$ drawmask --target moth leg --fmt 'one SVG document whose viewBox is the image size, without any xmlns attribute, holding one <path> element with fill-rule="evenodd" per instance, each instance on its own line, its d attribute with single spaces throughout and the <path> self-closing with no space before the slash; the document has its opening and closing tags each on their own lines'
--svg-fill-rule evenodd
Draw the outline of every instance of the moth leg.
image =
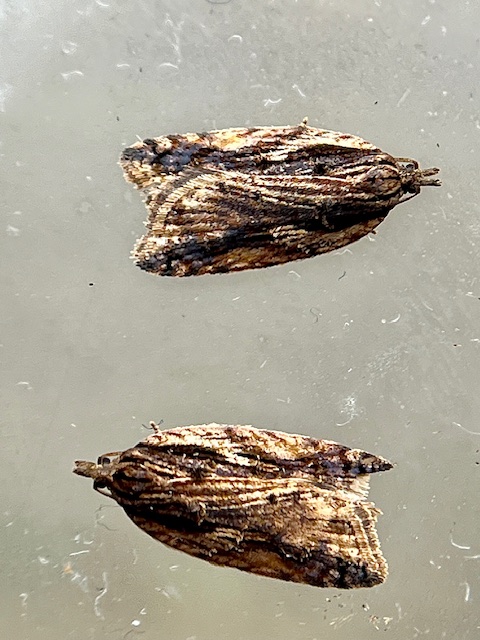
<svg viewBox="0 0 480 640">
<path fill-rule="evenodd" d="M 420 193 L 420 189 L 418 188 L 419 189 L 411 192 L 412 193 L 407 193 L 403 194 L 399 200 L 399 203 L 403 203 L 413 198 Z"/>
<path fill-rule="evenodd" d="M 94 481 L 94 490 L 103 495 L 107 497 L 112 498 L 113 497 L 111 491 L 106 487 L 101 484 L 101 481 Z"/>
</svg>

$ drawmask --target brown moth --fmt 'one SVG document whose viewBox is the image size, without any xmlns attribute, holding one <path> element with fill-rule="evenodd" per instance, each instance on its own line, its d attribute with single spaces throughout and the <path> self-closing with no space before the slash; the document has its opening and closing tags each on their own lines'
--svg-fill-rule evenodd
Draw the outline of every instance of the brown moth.
<svg viewBox="0 0 480 640">
<path fill-rule="evenodd" d="M 93 479 L 96 490 L 114 499 L 138 527 L 154 538 L 170 546 L 218 565 L 233 567 L 256 574 L 315 586 L 344 588 L 369 587 L 382 583 L 387 575 L 387 565 L 381 552 L 375 526 L 380 510 L 367 500 L 370 474 L 392 468 L 392 464 L 382 457 L 325 440 L 244 426 L 234 426 L 213 424 L 181 427 L 163 431 L 152 422 L 154 433 L 129 450 L 101 455 L 97 462 L 76 461 L 73 473 Z"/>
<path fill-rule="evenodd" d="M 165 276 L 185 276 L 236 271 L 270 266 L 317 255 L 348 245 L 371 232 L 381 223 L 392 208 L 418 194 L 423 186 L 440 186 L 436 168 L 420 169 L 416 160 L 394 157 L 356 136 L 309 127 L 305 121 L 299 126 L 236 128 L 146 139 L 125 149 L 120 161 L 126 179 L 144 192 L 148 211 L 147 232 L 136 244 L 133 254 L 136 264 L 146 271 Z"/>
</svg>

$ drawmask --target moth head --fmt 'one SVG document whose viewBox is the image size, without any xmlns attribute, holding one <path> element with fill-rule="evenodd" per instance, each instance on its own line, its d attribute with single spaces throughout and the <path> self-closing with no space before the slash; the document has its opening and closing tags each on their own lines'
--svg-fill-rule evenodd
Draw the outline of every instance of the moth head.
<svg viewBox="0 0 480 640">
<path fill-rule="evenodd" d="M 110 488 L 112 484 L 112 478 L 119 452 L 104 454 L 98 458 L 97 463 L 80 460 L 75 461 L 75 465 L 73 472 L 78 475 L 85 477 L 90 478 L 94 481 L 94 489 L 103 494 L 111 498 Z"/>
<path fill-rule="evenodd" d="M 382 165 L 371 167 L 362 178 L 365 183 L 369 184 L 372 192 L 381 197 L 395 196 L 399 188 L 399 176 L 397 168 L 382 163 Z"/>
<path fill-rule="evenodd" d="M 415 195 L 418 194 L 423 186 L 441 186 L 441 181 L 435 177 L 439 172 L 438 168 L 421 169 L 416 160 L 405 158 L 397 158 L 396 160 L 400 170 L 400 175 L 404 192 Z"/>
</svg>

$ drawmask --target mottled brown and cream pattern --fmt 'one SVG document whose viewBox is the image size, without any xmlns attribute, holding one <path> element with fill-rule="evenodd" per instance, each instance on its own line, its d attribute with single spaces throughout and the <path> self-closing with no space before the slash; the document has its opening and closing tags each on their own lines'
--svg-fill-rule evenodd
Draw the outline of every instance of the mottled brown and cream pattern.
<svg viewBox="0 0 480 640">
<path fill-rule="evenodd" d="M 145 193 L 148 211 L 147 232 L 136 244 L 133 254 L 136 263 L 143 269 L 159 275 L 185 276 L 236 271 L 270 266 L 313 256 L 342 247 L 372 232 L 394 206 L 418 194 L 422 186 L 439 186 L 438 168 L 420 169 L 416 160 L 394 157 L 356 136 L 309 127 L 305 122 L 298 126 L 237 128 L 146 139 L 125 149 L 120 160 L 126 179 Z"/>
<path fill-rule="evenodd" d="M 387 566 L 381 552 L 375 526 L 380 511 L 368 500 L 369 474 L 391 469 L 393 465 L 382 457 L 325 440 L 250 427 L 212 424 L 182 427 L 163 431 L 153 423 L 154 433 L 129 450 L 101 455 L 97 462 L 76 461 L 74 473 L 94 479 L 94 489 L 114 499 L 140 528 L 161 542 L 217 565 L 229 566 L 260 575 L 322 587 L 352 588 L 373 586 L 382 583 L 387 575 Z"/>
</svg>

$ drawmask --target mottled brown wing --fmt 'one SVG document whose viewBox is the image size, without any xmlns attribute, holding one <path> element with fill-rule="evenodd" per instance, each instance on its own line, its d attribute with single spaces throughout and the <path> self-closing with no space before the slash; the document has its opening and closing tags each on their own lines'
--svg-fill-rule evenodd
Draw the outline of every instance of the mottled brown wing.
<svg viewBox="0 0 480 640">
<path fill-rule="evenodd" d="M 356 136 L 302 125 L 298 126 L 239 128 L 234 128 L 198 133 L 175 134 L 147 139 L 137 142 L 123 151 L 120 161 L 126 180 L 140 189 L 162 182 L 166 184 L 195 168 L 215 170 L 235 171 L 246 174 L 285 174 L 292 175 L 336 171 L 341 167 L 369 156 L 375 162 L 376 155 L 388 156 L 377 147 Z"/>
<path fill-rule="evenodd" d="M 403 194 L 399 172 L 389 163 L 374 165 L 356 165 L 352 174 L 339 176 L 299 175 L 269 175 L 207 169 L 186 169 L 181 175 L 174 178 L 162 178 L 155 184 L 145 189 L 147 196 L 146 203 L 150 213 L 148 227 L 157 235 L 163 235 L 165 228 L 170 234 L 219 232 L 240 228 L 249 231 L 265 231 L 284 225 L 299 225 L 308 229 L 318 227 L 330 231 L 343 228 L 349 224 L 367 217 L 376 217 L 374 211 L 383 216 L 388 209 L 395 205 Z"/>
<path fill-rule="evenodd" d="M 168 460 L 168 464 L 188 476 L 192 474 L 192 464 L 196 460 L 202 460 L 212 474 L 264 479 L 276 477 L 309 479 L 355 493 L 358 499 L 365 498 L 368 492 L 368 474 L 392 469 L 392 463 L 380 456 L 357 449 L 353 449 L 332 441 L 278 431 L 260 429 L 243 425 L 222 425 L 213 424 L 185 426 L 162 431 L 157 427 L 156 432 L 125 453 L 122 459 L 135 463 L 149 461 L 154 465 L 161 459 Z"/>
<path fill-rule="evenodd" d="M 313 482 L 302 480 L 253 480 L 209 478 L 203 481 L 191 482 L 176 481 L 169 483 L 168 494 L 147 490 L 131 505 L 118 500 L 134 523 L 157 540 L 214 564 L 232 567 L 270 577 L 322 587 L 352 588 L 373 586 L 382 582 L 387 574 L 387 566 L 381 553 L 375 527 L 375 521 L 380 511 L 369 502 L 358 500 L 356 495 L 319 487 Z"/>
<path fill-rule="evenodd" d="M 172 188 L 171 182 L 148 188 L 146 203 L 149 213 L 147 224 L 148 233 L 136 242 L 133 254 L 135 261 L 142 269 L 163 275 L 185 276 L 241 270 L 274 265 L 327 252 L 353 242 L 374 230 L 401 196 L 396 185 L 394 196 L 378 197 L 372 189 L 367 193 L 360 183 L 356 186 L 342 179 L 301 176 L 260 176 L 218 171 L 204 172 L 186 171 L 179 186 Z"/>
</svg>

